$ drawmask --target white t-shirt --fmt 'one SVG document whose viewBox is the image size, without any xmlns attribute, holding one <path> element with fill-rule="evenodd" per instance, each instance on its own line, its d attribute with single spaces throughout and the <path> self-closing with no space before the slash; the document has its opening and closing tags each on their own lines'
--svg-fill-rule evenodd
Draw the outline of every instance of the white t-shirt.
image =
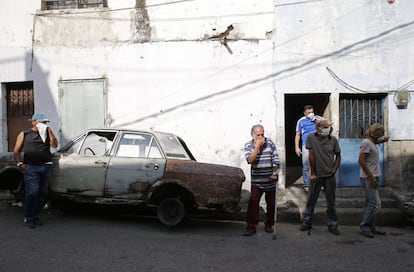
<svg viewBox="0 0 414 272">
<path fill-rule="evenodd" d="M 369 170 L 370 170 L 374 177 L 378 177 L 382 174 L 381 173 L 379 162 L 379 153 L 378 146 L 367 138 L 366 138 L 361 142 L 360 149 L 360 153 L 362 153 L 366 154 L 365 159 L 366 164 Z M 360 177 L 363 178 L 367 178 L 368 176 L 362 168 L 360 168 Z"/>
</svg>

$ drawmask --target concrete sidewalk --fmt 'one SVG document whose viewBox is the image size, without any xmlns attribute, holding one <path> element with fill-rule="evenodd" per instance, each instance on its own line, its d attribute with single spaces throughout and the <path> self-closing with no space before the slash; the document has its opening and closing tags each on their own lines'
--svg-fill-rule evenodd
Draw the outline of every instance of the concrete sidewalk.
<svg viewBox="0 0 414 272">
<path fill-rule="evenodd" d="M 358 226 L 362 218 L 365 202 L 362 188 L 338 188 L 336 194 L 336 200 L 337 212 L 340 225 Z M 297 224 L 301 224 L 306 206 L 307 194 L 299 187 L 293 186 L 285 189 L 286 194 L 285 198 L 278 196 L 277 221 Z M 389 226 L 400 227 L 409 224 L 406 220 L 400 208 L 401 203 L 391 196 L 391 191 L 387 188 L 381 188 L 380 192 L 382 203 L 382 207 L 377 217 L 377 224 L 381 226 Z M 198 214 L 205 217 L 210 217 L 222 220 L 231 220 L 244 221 L 246 217 L 247 208 L 249 197 L 249 192 L 243 189 L 242 198 L 239 205 L 240 211 L 232 213 L 223 213 L 212 211 L 199 211 Z M 326 221 L 326 200 L 323 192 L 320 193 L 313 218 L 314 224 L 324 225 Z M 263 222 L 265 215 L 266 204 L 262 197 L 260 219 Z"/>
</svg>

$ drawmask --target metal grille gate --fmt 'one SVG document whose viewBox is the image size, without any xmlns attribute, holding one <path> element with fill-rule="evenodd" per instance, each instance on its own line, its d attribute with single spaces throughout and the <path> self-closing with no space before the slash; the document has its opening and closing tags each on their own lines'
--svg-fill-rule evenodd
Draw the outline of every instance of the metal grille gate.
<svg viewBox="0 0 414 272">
<path fill-rule="evenodd" d="M 341 164 L 339 174 L 339 186 L 344 187 L 360 186 L 359 173 L 359 165 L 358 161 L 359 149 L 360 144 L 364 136 L 365 130 L 374 123 L 384 124 L 384 103 L 386 95 L 382 94 L 372 94 L 362 95 L 344 94 L 340 96 L 340 103 L 339 108 L 340 112 L 339 125 L 339 141 L 341 148 Z M 378 148 L 380 152 L 381 168 L 383 163 L 383 145 Z M 381 186 L 384 180 L 380 177 L 380 184 Z"/>
<path fill-rule="evenodd" d="M 342 95 L 340 98 L 340 138 L 364 138 L 364 131 L 374 123 L 379 123 L 383 124 L 384 120 L 383 116 L 384 114 L 383 109 L 384 99 L 384 95 L 365 95 L 361 96 L 349 95 Z"/>
</svg>

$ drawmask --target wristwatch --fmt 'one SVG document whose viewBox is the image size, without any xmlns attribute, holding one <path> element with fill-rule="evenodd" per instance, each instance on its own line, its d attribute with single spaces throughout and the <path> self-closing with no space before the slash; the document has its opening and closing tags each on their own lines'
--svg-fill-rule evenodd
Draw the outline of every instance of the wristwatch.
<svg viewBox="0 0 414 272">
<path fill-rule="evenodd" d="M 23 165 L 23 162 L 18 162 L 17 165 L 17 167 L 21 167 L 19 166 Z"/>
</svg>

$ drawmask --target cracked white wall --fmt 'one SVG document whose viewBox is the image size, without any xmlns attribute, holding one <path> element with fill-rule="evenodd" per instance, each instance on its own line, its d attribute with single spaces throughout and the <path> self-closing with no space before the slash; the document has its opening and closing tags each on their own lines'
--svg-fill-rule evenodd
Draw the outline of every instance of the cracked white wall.
<svg viewBox="0 0 414 272">
<path fill-rule="evenodd" d="M 0 24 L 0 82 L 34 80 L 35 108 L 48 114 L 55 132 L 59 129 L 58 80 L 98 78 L 104 77 L 108 79 L 108 114 L 112 121 L 111 126 L 131 127 L 174 132 L 184 138 L 198 160 L 208 162 L 238 166 L 244 169 L 248 178 L 250 170 L 243 157 L 243 145 L 250 137 L 250 127 L 257 122 L 265 125 L 268 136 L 275 138 L 274 120 L 275 112 L 273 90 L 271 82 L 273 46 L 272 36 L 274 25 L 273 1 L 226 1 L 210 0 L 188 1 L 143 1 L 137 10 L 135 1 L 109 1 L 109 9 L 101 12 L 97 9 L 53 11 L 39 11 L 40 3 L 32 3 L 20 7 L 5 0 L 0 0 L 8 15 L 0 20 L 11 22 L 14 18 L 11 14 L 18 10 L 16 15 L 25 18 L 14 24 Z M 208 39 L 223 32 L 230 26 L 234 26 L 225 45 L 221 39 Z M 5 124 L 5 111 L 3 105 L 3 132 Z M 32 31 L 34 31 L 32 52 Z M 4 150 L 6 139 L 2 141 Z M 248 181 L 244 186 L 249 187 Z"/>
</svg>

